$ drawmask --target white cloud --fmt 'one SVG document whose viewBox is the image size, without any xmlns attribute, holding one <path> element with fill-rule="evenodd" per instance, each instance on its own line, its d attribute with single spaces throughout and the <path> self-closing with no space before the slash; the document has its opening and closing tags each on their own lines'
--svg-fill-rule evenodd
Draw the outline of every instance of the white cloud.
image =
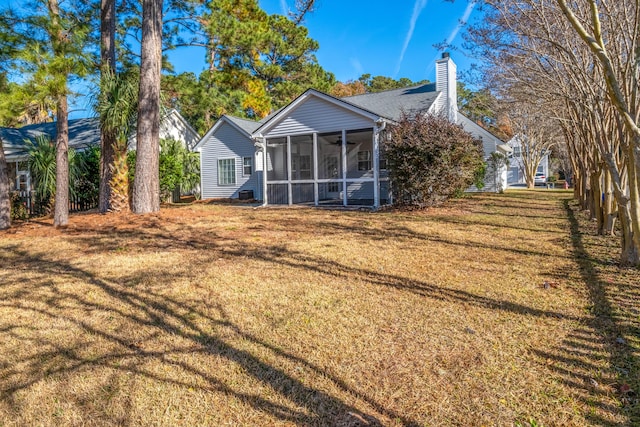
<svg viewBox="0 0 640 427">
<path fill-rule="evenodd" d="M 477 2 L 473 1 L 468 4 L 462 17 L 460 18 L 458 23 L 447 39 L 447 45 L 451 44 L 456 37 L 460 30 L 466 23 L 474 9 Z"/>
<path fill-rule="evenodd" d="M 287 16 L 289 12 L 288 6 L 286 0 L 280 0 L 280 4 L 281 10 L 282 15 Z"/>
<path fill-rule="evenodd" d="M 405 39 L 397 64 L 395 72 L 394 77 L 399 73 L 400 67 L 409 44 L 412 38 L 416 23 L 422 11 L 426 6 L 429 0 L 416 0 L 413 10 L 409 25 L 409 28 L 406 34 Z"/>
<path fill-rule="evenodd" d="M 356 76 L 358 77 L 362 75 L 364 70 L 362 65 L 358 58 L 353 57 L 349 59 L 351 65 L 354 69 L 356 72 Z"/>
</svg>

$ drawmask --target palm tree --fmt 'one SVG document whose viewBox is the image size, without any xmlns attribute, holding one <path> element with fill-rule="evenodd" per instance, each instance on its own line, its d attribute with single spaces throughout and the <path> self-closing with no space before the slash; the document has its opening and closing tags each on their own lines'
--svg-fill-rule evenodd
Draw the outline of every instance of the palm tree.
<svg viewBox="0 0 640 427">
<path fill-rule="evenodd" d="M 127 160 L 127 143 L 135 125 L 137 113 L 137 77 L 130 74 L 112 72 L 109 68 L 105 68 L 101 77 L 100 90 L 94 102 L 94 107 L 99 117 L 102 131 L 112 135 L 115 142 L 113 157 L 113 163 L 109 166 L 112 175 L 109 182 L 110 190 L 110 198 L 109 203 L 111 211 L 123 211 L 129 209 L 129 174 Z"/>
<path fill-rule="evenodd" d="M 46 135 L 40 135 L 33 141 L 27 141 L 28 156 L 28 162 L 37 201 L 44 206 L 45 211 L 49 212 L 55 201 L 56 187 L 56 144 Z M 76 186 L 85 171 L 85 165 L 82 156 L 79 156 L 74 149 L 70 148 L 68 152 L 69 178 L 69 191 L 71 195 L 75 195 Z"/>
<path fill-rule="evenodd" d="M 45 210 L 49 211 L 53 205 L 56 189 L 56 148 L 54 143 L 47 135 L 40 135 L 33 141 L 27 141 L 28 152 L 29 154 L 28 162 L 37 201 L 45 206 Z"/>
</svg>

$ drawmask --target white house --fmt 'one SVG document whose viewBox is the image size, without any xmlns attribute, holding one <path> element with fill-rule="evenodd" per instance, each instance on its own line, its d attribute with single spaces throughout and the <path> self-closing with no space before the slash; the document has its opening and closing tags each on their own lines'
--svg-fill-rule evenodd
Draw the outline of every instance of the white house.
<svg viewBox="0 0 640 427">
<path fill-rule="evenodd" d="M 456 66 L 447 53 L 436 64 L 436 82 L 413 87 L 359 95 L 339 99 L 313 89 L 309 89 L 285 107 L 259 122 L 223 116 L 198 143 L 195 149 L 201 152 L 201 189 L 203 198 L 252 196 L 267 204 L 360 205 L 377 207 L 390 202 L 388 175 L 384 159 L 380 157 L 381 133 L 387 125 L 396 123 L 404 112 L 410 114 L 420 113 L 445 114 L 450 120 L 460 124 L 469 132 L 482 139 L 486 157 L 498 150 L 504 150 L 503 142 L 458 112 L 456 86 Z M 494 177 L 487 177 L 485 190 L 495 190 Z"/>
<path fill-rule="evenodd" d="M 517 185 L 526 184 L 526 179 L 524 171 L 522 156 L 523 147 L 520 140 L 516 134 L 507 144 L 512 148 L 509 167 L 507 173 L 507 181 L 508 185 Z M 547 179 L 549 176 L 549 158 L 550 152 L 547 150 L 542 157 L 536 169 L 536 173 L 542 173 Z"/>
<path fill-rule="evenodd" d="M 34 141 L 39 135 L 46 135 L 54 142 L 57 135 L 57 122 L 51 122 L 24 126 L 20 128 L 0 128 L 0 135 L 3 141 L 3 146 L 9 170 L 10 179 L 15 180 L 14 190 L 25 191 L 31 190 L 31 178 L 27 163 L 28 157 L 28 151 L 27 140 Z M 172 109 L 162 116 L 160 126 L 160 139 L 175 139 L 183 143 L 189 150 L 193 150 L 200 138 L 198 134 L 191 126 L 176 110 Z M 77 150 L 82 150 L 88 147 L 100 145 L 99 118 L 69 119 L 69 146 Z M 129 139 L 129 149 L 135 149 L 135 135 Z"/>
</svg>

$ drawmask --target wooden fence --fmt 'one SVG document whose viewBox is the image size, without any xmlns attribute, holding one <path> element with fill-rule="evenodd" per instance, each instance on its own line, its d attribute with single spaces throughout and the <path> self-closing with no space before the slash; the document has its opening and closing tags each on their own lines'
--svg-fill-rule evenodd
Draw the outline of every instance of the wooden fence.
<svg viewBox="0 0 640 427">
<path fill-rule="evenodd" d="M 19 192 L 19 200 L 25 207 L 30 217 L 35 217 L 44 215 L 48 213 L 48 208 L 46 204 L 38 200 L 35 194 L 36 192 L 23 190 Z M 89 200 L 85 198 L 75 197 L 70 194 L 69 199 L 69 212 L 78 212 L 90 210 L 98 207 L 97 200 Z"/>
</svg>

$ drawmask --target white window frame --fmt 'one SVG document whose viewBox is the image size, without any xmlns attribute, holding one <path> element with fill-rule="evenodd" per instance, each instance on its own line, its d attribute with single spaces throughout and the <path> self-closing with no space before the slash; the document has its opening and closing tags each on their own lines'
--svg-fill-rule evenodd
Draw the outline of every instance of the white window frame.
<svg viewBox="0 0 640 427">
<path fill-rule="evenodd" d="M 236 174 L 237 176 L 236 169 L 236 158 L 218 158 L 218 162 L 217 164 L 218 168 L 217 172 L 218 178 L 218 185 L 221 186 L 232 186 L 236 185 L 237 181 Z M 221 162 L 225 162 L 223 161 L 232 161 L 233 169 L 233 182 L 232 182 L 226 183 L 228 182 L 223 183 L 223 181 L 221 173 Z"/>
<path fill-rule="evenodd" d="M 241 158 L 243 163 L 242 162 L 243 167 L 242 172 L 243 177 L 250 176 L 252 175 L 253 171 L 253 157 L 246 156 Z M 246 174 L 246 167 L 250 168 L 250 172 Z M 249 160 L 249 164 L 247 166 L 246 162 L 247 158 Z"/>
</svg>

